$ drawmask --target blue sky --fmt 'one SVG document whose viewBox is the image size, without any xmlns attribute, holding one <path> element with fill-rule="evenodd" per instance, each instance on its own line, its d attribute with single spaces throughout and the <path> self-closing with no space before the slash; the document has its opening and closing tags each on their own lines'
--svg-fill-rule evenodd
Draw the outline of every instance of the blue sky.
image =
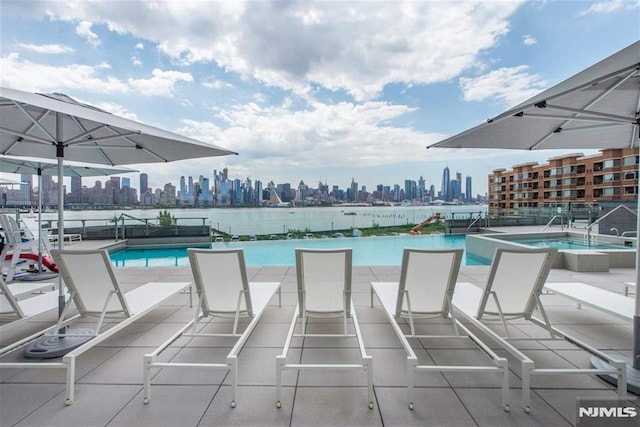
<svg viewBox="0 0 640 427">
<path fill-rule="evenodd" d="M 237 151 L 241 155 L 134 167 L 149 174 L 149 185 L 159 188 L 169 181 L 177 185 L 181 176 L 211 176 L 214 169 L 229 168 L 229 177 L 297 184 L 301 180 L 313 187 L 320 181 L 346 188 L 353 178 L 371 191 L 378 184 L 393 185 L 422 176 L 439 190 L 443 167 L 474 177 L 474 192 L 485 193 L 490 170 L 528 161 L 542 161 L 561 152 L 424 149 L 428 145 L 480 123 L 640 39 L 640 0 L 574 1 L 240 1 L 173 0 L 139 1 L 56 1 L 0 0 L 0 85 L 32 92 L 60 92 L 115 113 Z M 137 175 L 131 175 L 133 186 L 138 187 Z"/>
</svg>

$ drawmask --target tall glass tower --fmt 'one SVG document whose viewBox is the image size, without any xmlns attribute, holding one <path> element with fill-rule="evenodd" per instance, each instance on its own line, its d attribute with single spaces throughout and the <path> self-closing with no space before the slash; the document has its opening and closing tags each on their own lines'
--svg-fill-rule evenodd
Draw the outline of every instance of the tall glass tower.
<svg viewBox="0 0 640 427">
<path fill-rule="evenodd" d="M 442 181 L 441 195 L 444 201 L 451 201 L 450 175 L 450 171 L 447 165 L 443 170 Z"/>
</svg>

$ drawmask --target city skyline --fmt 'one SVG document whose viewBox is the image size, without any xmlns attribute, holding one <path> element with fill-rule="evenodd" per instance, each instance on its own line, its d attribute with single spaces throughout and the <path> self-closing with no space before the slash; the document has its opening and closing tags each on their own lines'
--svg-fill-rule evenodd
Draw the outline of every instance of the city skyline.
<svg viewBox="0 0 640 427">
<path fill-rule="evenodd" d="M 180 176 L 178 186 L 171 182 L 165 183 L 160 189 L 148 185 L 149 175 L 143 172 L 138 175 L 139 188 L 133 187 L 131 177 L 111 176 L 105 180 L 89 176 L 83 183 L 83 177 L 72 177 L 69 185 L 65 184 L 65 203 L 71 204 L 126 205 L 182 205 L 205 206 L 263 206 L 271 203 L 314 204 L 345 202 L 365 203 L 388 202 L 392 203 L 411 202 L 429 202 L 437 200 L 454 203 L 468 203 L 485 200 L 486 195 L 470 194 L 473 178 L 467 174 L 464 181 L 462 172 L 456 172 L 455 179 L 449 180 L 449 167 L 444 167 L 442 190 L 437 190 L 437 183 L 429 183 L 421 176 L 416 180 L 407 177 L 402 185 L 398 183 L 379 183 L 372 187 L 360 185 L 353 176 L 348 186 L 319 181 L 316 185 L 302 181 L 279 183 L 230 177 L 227 167 L 221 171 L 213 170 L 212 180 L 200 174 L 195 180 L 192 176 Z M 20 178 L 24 184 L 17 189 L 4 189 L 4 205 L 34 205 L 37 192 L 32 175 L 23 173 Z M 57 187 L 53 176 L 45 176 L 42 180 L 43 205 L 57 205 Z M 272 188 L 277 194 L 274 201 L 269 192 Z M 146 187 L 145 191 L 138 190 Z"/>
<path fill-rule="evenodd" d="M 499 166 L 543 160 L 554 154 L 481 150 L 425 150 L 428 145 L 476 125 L 636 41 L 639 2 L 630 0 L 574 1 L 413 1 L 399 2 L 312 1 L 306 2 L 254 1 L 70 2 L 4 0 L 0 24 L 0 85 L 31 92 L 61 92 L 101 109 L 240 152 L 239 156 L 134 167 L 149 174 L 151 187 L 159 187 L 181 175 L 195 177 L 207 170 L 231 168 L 240 179 L 268 176 L 276 182 L 337 182 L 344 186 L 354 176 L 370 187 L 383 175 L 391 182 L 402 183 L 407 175 L 438 183 L 445 165 L 475 176 L 475 192 L 484 194 L 487 190 L 483 177 Z"/>
</svg>

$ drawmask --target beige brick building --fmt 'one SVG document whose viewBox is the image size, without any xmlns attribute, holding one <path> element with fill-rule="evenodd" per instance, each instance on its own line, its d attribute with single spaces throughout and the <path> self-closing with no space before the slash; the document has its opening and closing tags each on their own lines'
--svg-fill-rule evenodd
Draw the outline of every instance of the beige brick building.
<svg viewBox="0 0 640 427">
<path fill-rule="evenodd" d="M 514 165 L 511 170 L 496 169 L 489 176 L 489 196 L 488 207 L 490 212 L 515 212 L 523 208 L 552 207 L 558 206 L 567 207 L 570 203 L 576 208 L 604 201 L 624 201 L 629 202 L 637 200 L 638 176 L 638 149 L 606 149 L 595 155 L 585 156 L 581 153 L 568 154 L 551 158 L 544 165 L 536 162 Z"/>
</svg>

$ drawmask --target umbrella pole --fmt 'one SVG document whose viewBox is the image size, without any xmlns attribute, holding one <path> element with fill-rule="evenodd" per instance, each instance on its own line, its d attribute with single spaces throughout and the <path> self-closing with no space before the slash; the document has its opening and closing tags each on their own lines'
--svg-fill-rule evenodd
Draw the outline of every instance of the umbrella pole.
<svg viewBox="0 0 640 427">
<path fill-rule="evenodd" d="M 52 340 L 46 335 L 35 340 L 25 347 L 23 355 L 27 358 L 44 359 L 60 357 L 90 340 L 95 336 L 95 332 L 86 328 L 78 329 L 67 329 L 67 327 L 62 327 L 58 332 L 58 339 Z M 64 238 L 64 201 L 63 170 L 64 147 L 62 137 L 62 114 L 58 112 L 56 116 L 56 149 L 58 180 L 58 240 L 59 248 L 63 250 Z M 61 274 L 58 274 L 58 281 L 59 292 L 58 301 L 58 318 L 62 320 L 61 318 L 64 312 L 65 304 L 65 289 Z"/>
<path fill-rule="evenodd" d="M 640 291 L 640 245 L 638 244 L 640 241 L 640 197 L 638 201 L 637 217 L 636 240 L 636 260 L 635 264 L 636 272 L 636 284 L 635 307 L 633 323 L 633 343 L 632 364 L 634 369 L 640 370 Z M 639 168 L 639 175 L 640 173 L 640 166 Z"/>
<path fill-rule="evenodd" d="M 63 166 L 64 150 L 62 130 L 62 113 L 56 113 L 56 119 L 57 123 L 56 128 L 56 138 L 57 142 L 56 147 L 58 185 L 58 246 L 61 251 L 63 249 L 64 235 L 64 197 L 63 192 L 64 188 L 63 183 Z M 59 275 L 58 283 L 59 287 L 58 308 L 58 315 L 61 316 L 65 306 L 65 290 L 61 275 Z"/>
</svg>

